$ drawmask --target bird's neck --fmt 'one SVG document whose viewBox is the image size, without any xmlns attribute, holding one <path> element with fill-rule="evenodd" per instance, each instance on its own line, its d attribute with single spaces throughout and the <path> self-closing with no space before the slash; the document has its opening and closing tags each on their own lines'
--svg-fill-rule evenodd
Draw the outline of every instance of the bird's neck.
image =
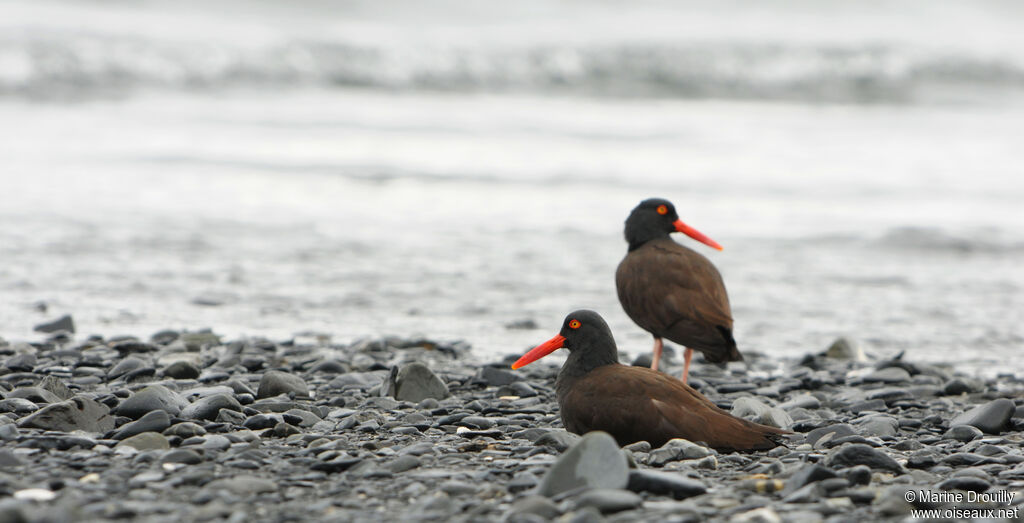
<svg viewBox="0 0 1024 523">
<path fill-rule="evenodd" d="M 567 394 L 573 383 L 595 369 L 607 365 L 619 365 L 617 349 L 613 342 L 610 346 L 592 347 L 586 351 L 581 350 L 571 351 L 556 379 L 556 393 L 560 401 L 566 393 Z"/>
<path fill-rule="evenodd" d="M 660 228 L 638 224 L 627 223 L 625 230 L 625 237 L 629 246 L 627 251 L 631 252 L 642 246 L 646 243 L 653 240 L 670 238 L 670 233 Z"/>
</svg>

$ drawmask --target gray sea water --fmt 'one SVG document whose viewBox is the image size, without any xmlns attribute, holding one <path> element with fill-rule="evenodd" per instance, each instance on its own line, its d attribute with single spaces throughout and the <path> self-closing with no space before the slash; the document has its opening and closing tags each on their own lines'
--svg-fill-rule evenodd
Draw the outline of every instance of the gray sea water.
<svg viewBox="0 0 1024 523">
<path fill-rule="evenodd" d="M 483 359 L 522 351 L 554 334 L 566 312 L 583 306 L 607 317 L 622 350 L 634 354 L 650 350 L 651 338 L 628 320 L 617 303 L 612 275 L 625 250 L 621 223 L 638 200 L 657 195 L 674 201 L 683 219 L 726 246 L 720 253 L 679 238 L 710 257 L 723 274 L 732 299 L 739 348 L 789 356 L 819 350 L 846 334 L 880 357 L 904 350 L 916 360 L 955 362 L 973 373 L 1024 372 L 1024 170 L 1021 159 L 1024 128 L 1024 4 L 1014 1 L 969 1 L 567 2 L 87 1 L 5 0 L 0 12 L 0 337 L 37 340 L 31 326 L 66 312 L 73 314 L 80 333 L 148 335 L 159 329 L 209 327 L 228 336 L 286 337 L 308 329 L 342 340 L 391 334 L 468 340 Z M 537 329 L 507 329 L 507 323 L 532 319 Z"/>
</svg>

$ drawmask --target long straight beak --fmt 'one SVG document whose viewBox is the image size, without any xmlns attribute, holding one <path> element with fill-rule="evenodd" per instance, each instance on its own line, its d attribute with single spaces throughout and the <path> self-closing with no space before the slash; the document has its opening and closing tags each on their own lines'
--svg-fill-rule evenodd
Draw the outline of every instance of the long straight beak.
<svg viewBox="0 0 1024 523">
<path fill-rule="evenodd" d="M 678 219 L 673 224 L 678 232 L 681 232 L 696 240 L 720 251 L 724 249 L 722 246 L 702 233 L 691 227 Z"/>
<path fill-rule="evenodd" d="M 518 359 L 510 368 L 517 369 L 531 363 L 544 357 L 558 349 L 563 347 L 566 338 L 560 335 L 557 335 L 549 340 L 537 346 Z"/>
</svg>

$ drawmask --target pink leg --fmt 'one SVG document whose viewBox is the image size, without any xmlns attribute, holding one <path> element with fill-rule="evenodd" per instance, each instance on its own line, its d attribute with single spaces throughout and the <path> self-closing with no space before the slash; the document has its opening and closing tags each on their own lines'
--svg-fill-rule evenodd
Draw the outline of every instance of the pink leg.
<svg viewBox="0 0 1024 523">
<path fill-rule="evenodd" d="M 693 354 L 693 350 L 687 347 L 684 352 L 684 369 L 682 375 L 682 380 L 684 384 L 687 383 L 688 377 L 688 373 L 691 361 Z"/>
<path fill-rule="evenodd" d="M 651 370 L 657 370 L 662 353 L 663 349 L 663 343 L 661 338 L 655 337 L 652 361 L 651 364 Z"/>
</svg>

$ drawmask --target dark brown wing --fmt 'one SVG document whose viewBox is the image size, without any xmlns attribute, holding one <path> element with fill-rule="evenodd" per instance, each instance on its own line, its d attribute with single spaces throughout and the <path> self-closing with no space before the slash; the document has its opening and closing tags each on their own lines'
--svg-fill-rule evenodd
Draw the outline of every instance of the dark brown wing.
<svg viewBox="0 0 1024 523">
<path fill-rule="evenodd" d="M 620 264 L 616 273 L 616 283 L 620 302 L 628 315 L 640 326 L 654 335 L 702 352 L 709 361 L 716 362 L 742 360 L 732 336 L 732 320 L 728 297 L 721 275 L 711 262 L 702 255 L 669 239 L 650 241 L 628 254 Z"/>
<path fill-rule="evenodd" d="M 561 404 L 561 415 L 567 430 L 581 434 L 594 430 L 602 430 L 611 434 L 621 446 L 638 441 L 647 441 L 655 448 L 674 438 L 683 438 L 693 441 L 702 441 L 714 448 L 724 451 L 744 451 L 770 449 L 778 445 L 778 435 L 787 433 L 779 429 L 758 424 L 735 417 L 714 405 L 710 400 L 673 377 L 646 368 L 617 365 L 609 365 L 597 368 L 575 382 Z"/>
</svg>

